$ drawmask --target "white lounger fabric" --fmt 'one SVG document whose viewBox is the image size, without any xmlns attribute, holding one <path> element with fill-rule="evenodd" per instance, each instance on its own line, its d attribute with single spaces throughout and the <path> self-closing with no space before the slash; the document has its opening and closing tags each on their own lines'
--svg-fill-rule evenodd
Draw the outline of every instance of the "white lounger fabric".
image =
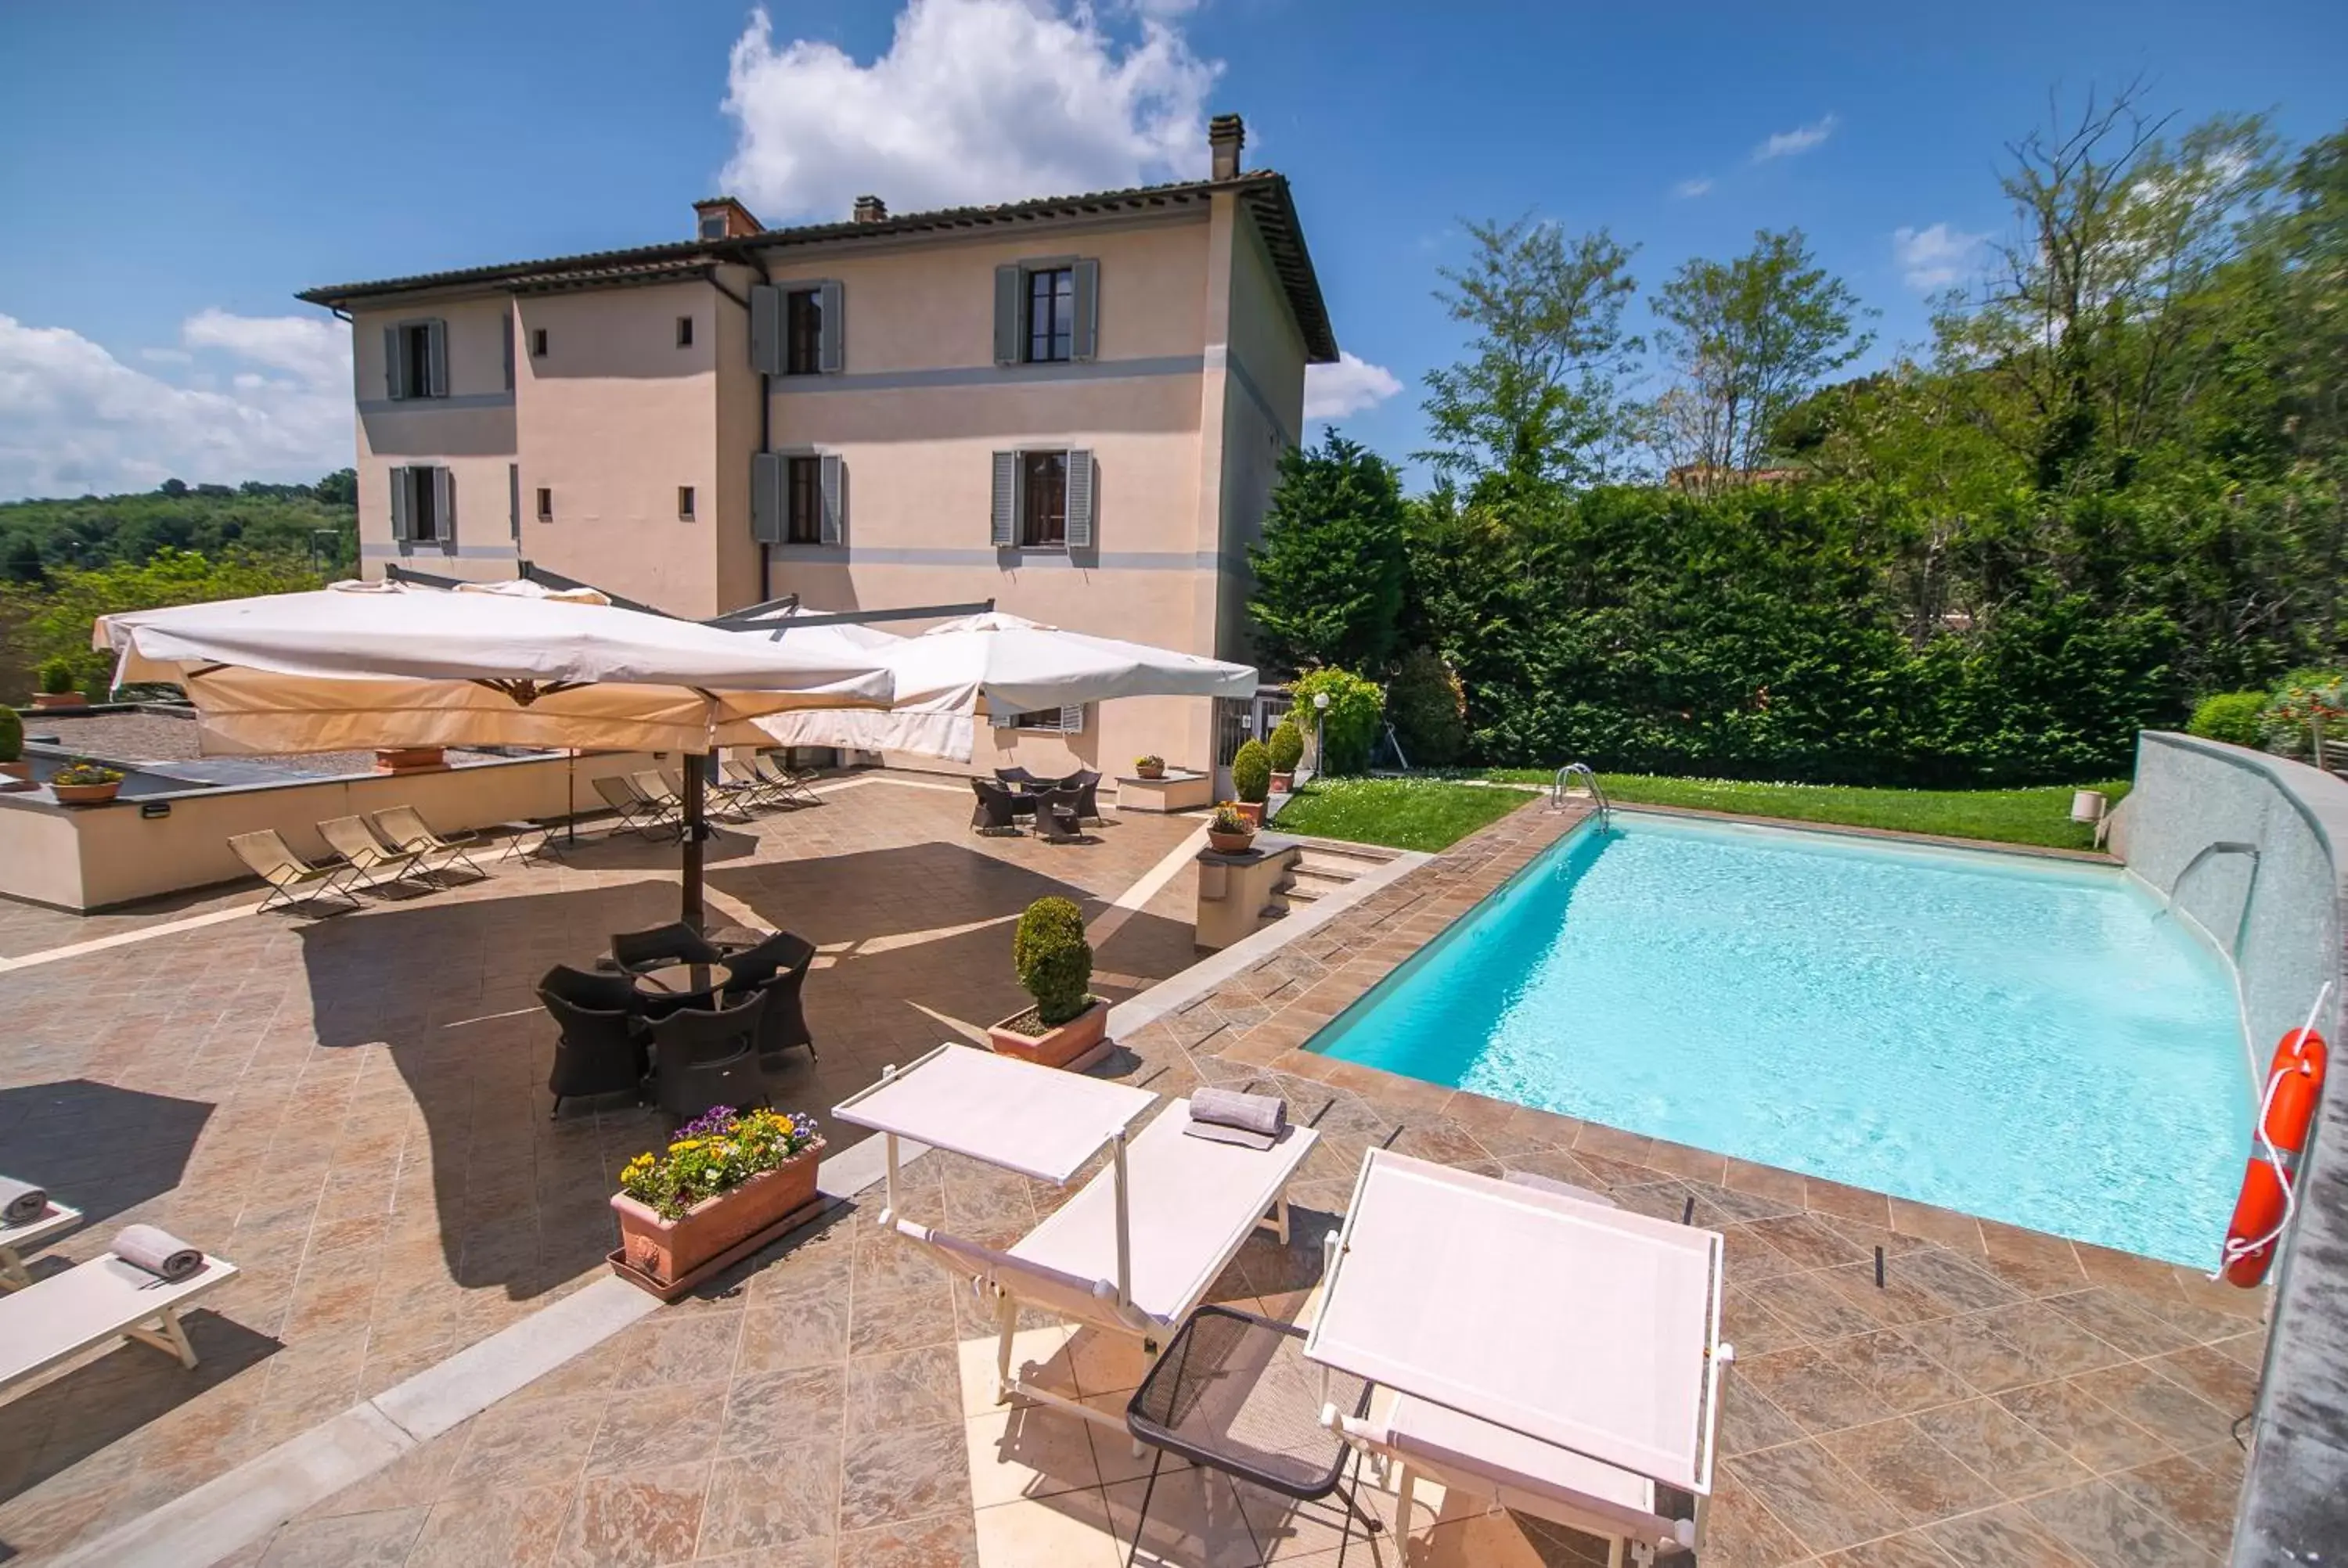
<svg viewBox="0 0 2348 1568">
<path fill-rule="evenodd" d="M 1013 1060 L 966 1046 L 947 1044 L 838 1105 L 833 1113 L 842 1121 L 909 1138 L 1056 1184 L 1065 1184 L 1115 1134 L 1146 1113 L 1158 1097 L 1145 1090 Z"/>
<path fill-rule="evenodd" d="M 1684 1539 L 1673 1522 L 1655 1516 L 1655 1484 L 1647 1479 L 1411 1396 L 1398 1396 L 1381 1426 L 1373 1426 L 1365 1434 L 1369 1441 L 1443 1484 L 1494 1499 L 1507 1506 L 1604 1535 L 1623 1534 L 1656 1544 Z"/>
<path fill-rule="evenodd" d="M 184 1280 L 170 1283 L 108 1254 L 0 1298 L 0 1387 L 45 1370 L 89 1348 L 146 1326 L 237 1276 L 235 1266 L 207 1254 L 202 1269 Z"/>
<path fill-rule="evenodd" d="M 50 1201 L 45 1213 L 28 1221 L 15 1225 L 0 1224 L 0 1289 L 17 1289 L 28 1286 L 33 1281 L 23 1262 L 22 1251 L 78 1225 L 82 1218 L 80 1211 Z"/>
<path fill-rule="evenodd" d="M 1319 1135 L 1311 1128 L 1292 1124 L 1272 1149 L 1260 1150 L 1185 1136 L 1189 1114 L 1188 1100 L 1174 1100 L 1129 1143 L 1127 1153 L 1132 1305 L 1162 1325 L 1173 1325 L 1194 1307 L 1283 1191 Z M 1115 1175 L 1107 1169 L 1009 1250 L 1012 1256 L 1068 1275 L 1115 1279 L 1117 1260 Z"/>
<path fill-rule="evenodd" d="M 1705 1406 L 1717 1297 L 1720 1238 L 1716 1234 L 1374 1150 L 1357 1183 L 1336 1271 L 1305 1351 L 1310 1358 L 1384 1385 L 1493 1419 L 1519 1432 L 1700 1493 L 1708 1489 L 1710 1422 Z"/>
</svg>

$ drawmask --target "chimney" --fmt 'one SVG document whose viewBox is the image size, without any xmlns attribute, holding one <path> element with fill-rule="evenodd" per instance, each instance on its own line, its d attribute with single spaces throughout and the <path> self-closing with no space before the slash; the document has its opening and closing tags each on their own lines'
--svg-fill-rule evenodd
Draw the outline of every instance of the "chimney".
<svg viewBox="0 0 2348 1568">
<path fill-rule="evenodd" d="M 1227 180 L 1238 178 L 1241 166 L 1241 159 L 1244 142 L 1244 127 L 1241 118 L 1234 113 L 1213 117 L 1207 129 L 1211 155 L 1211 175 L 1215 180 Z"/>
<path fill-rule="evenodd" d="M 889 217 L 885 204 L 877 195 L 864 194 L 855 198 L 852 211 L 852 221 L 859 223 L 875 223 L 883 221 Z"/>
<path fill-rule="evenodd" d="M 741 202 L 731 197 L 718 197 L 694 203 L 696 215 L 695 234 L 700 241 L 707 241 L 752 236 L 761 231 L 763 225 Z"/>
</svg>

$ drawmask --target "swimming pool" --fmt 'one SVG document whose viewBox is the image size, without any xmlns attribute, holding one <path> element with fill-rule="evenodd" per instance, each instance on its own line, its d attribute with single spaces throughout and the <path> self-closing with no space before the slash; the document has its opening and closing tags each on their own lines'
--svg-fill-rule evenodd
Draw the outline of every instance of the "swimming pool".
<svg viewBox="0 0 2348 1568">
<path fill-rule="evenodd" d="M 2213 1263 L 2242 1170 L 2252 1109 L 2230 980 L 2219 961 L 2116 868 L 1618 811 L 1611 827 L 1587 824 L 1331 1024 L 1312 1049 L 1397 1073 L 2092 1243 L 2189 1264 Z"/>
</svg>

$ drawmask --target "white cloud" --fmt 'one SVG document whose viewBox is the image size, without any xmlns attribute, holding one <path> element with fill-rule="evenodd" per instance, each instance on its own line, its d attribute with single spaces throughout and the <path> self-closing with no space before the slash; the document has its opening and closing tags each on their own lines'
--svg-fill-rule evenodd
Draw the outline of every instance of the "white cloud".
<svg viewBox="0 0 2348 1568">
<path fill-rule="evenodd" d="M 178 382 L 125 364 L 102 346 L 68 328 L 32 326 L 0 313 L 0 497 L 139 491 L 173 477 L 194 482 L 305 481 L 354 462 L 349 329 L 338 322 L 298 317 L 252 318 L 208 310 L 182 323 L 180 348 L 141 352 L 139 358 L 163 365 L 220 363 L 219 373 L 192 369 Z"/>
<path fill-rule="evenodd" d="M 1063 11 L 1056 0 L 907 0 L 887 52 L 862 65 L 830 43 L 803 38 L 778 46 L 767 11 L 758 9 L 732 49 L 724 111 L 737 121 L 736 147 L 720 179 L 769 223 L 791 217 L 844 220 L 856 194 L 873 192 L 897 211 L 1117 188 L 1206 172 L 1204 102 L 1222 66 L 1194 55 L 1167 4 L 1142 5 L 1136 38 L 1114 37 L 1087 4 Z"/>
<path fill-rule="evenodd" d="M 1754 151 L 1753 159 L 1756 162 L 1807 152 L 1826 141 L 1838 127 L 1838 119 L 1835 114 L 1828 113 L 1818 120 L 1792 130 L 1773 134 Z"/>
<path fill-rule="evenodd" d="M 1904 226 L 1893 231 L 1892 241 L 1894 254 L 1908 286 L 1921 292 L 1930 292 L 1947 288 L 1960 280 L 1969 269 L 1973 255 L 1987 235 L 1953 230 L 1943 221 L 1921 230 Z"/>
<path fill-rule="evenodd" d="M 1674 196 L 1683 199 L 1697 199 L 1708 194 L 1715 187 L 1715 181 L 1709 177 L 1695 177 L 1680 181 L 1673 188 Z"/>
<path fill-rule="evenodd" d="M 1401 391 L 1401 381 L 1383 366 L 1368 363 L 1350 352 L 1343 351 L 1336 364 L 1315 364 L 1307 365 L 1303 413 L 1307 420 L 1328 420 L 1365 411 Z"/>
</svg>

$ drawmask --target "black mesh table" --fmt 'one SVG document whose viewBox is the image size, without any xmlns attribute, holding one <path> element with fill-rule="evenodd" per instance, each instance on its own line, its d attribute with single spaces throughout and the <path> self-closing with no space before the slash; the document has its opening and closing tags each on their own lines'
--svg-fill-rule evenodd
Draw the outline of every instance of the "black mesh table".
<svg viewBox="0 0 2348 1568">
<path fill-rule="evenodd" d="M 1382 1528 L 1342 1482 L 1352 1450 L 1343 1438 L 1320 1421 L 1324 1401 L 1357 1419 L 1366 1416 L 1371 1387 L 1350 1374 L 1329 1372 L 1302 1357 L 1304 1329 L 1233 1307 L 1207 1304 L 1186 1318 L 1129 1401 L 1126 1422 L 1134 1438 L 1157 1450 L 1128 1558 L 1128 1568 L 1138 1551 L 1151 1496 L 1166 1453 L 1171 1452 L 1303 1503 L 1324 1502 L 1334 1495 L 1343 1503 L 1339 1568 L 1356 1518 L 1373 1533 Z"/>
</svg>

